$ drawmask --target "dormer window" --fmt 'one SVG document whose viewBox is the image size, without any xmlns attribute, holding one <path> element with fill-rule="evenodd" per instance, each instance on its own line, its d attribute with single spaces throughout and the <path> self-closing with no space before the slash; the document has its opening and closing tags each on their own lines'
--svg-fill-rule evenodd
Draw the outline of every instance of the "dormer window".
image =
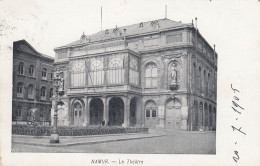
<svg viewBox="0 0 260 166">
<path fill-rule="evenodd" d="M 158 21 L 152 21 L 151 24 L 152 27 L 155 28 L 159 28 L 159 24 Z"/>
<path fill-rule="evenodd" d="M 117 28 L 113 29 L 113 33 L 116 35 L 120 34 L 119 33 L 119 28 L 115 27 Z"/>
<path fill-rule="evenodd" d="M 105 31 L 105 34 L 109 34 L 109 32 L 107 28 Z"/>
<path fill-rule="evenodd" d="M 139 24 L 139 28 L 143 27 L 143 23 L 142 22 Z"/>
</svg>

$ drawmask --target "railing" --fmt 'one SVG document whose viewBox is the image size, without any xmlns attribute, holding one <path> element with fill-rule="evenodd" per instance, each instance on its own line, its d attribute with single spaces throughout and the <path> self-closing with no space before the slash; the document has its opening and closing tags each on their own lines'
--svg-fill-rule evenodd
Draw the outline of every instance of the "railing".
<svg viewBox="0 0 260 166">
<path fill-rule="evenodd" d="M 58 130 L 59 135 L 62 136 L 75 136 L 94 135 L 113 134 L 133 133 L 146 133 L 148 132 L 148 128 L 133 128 L 113 127 L 98 127 L 94 128 L 74 127 L 59 127 Z M 20 125 L 15 124 L 13 125 L 12 126 L 12 134 L 21 135 L 41 136 L 50 136 L 51 134 L 52 126 L 38 126 Z"/>
</svg>

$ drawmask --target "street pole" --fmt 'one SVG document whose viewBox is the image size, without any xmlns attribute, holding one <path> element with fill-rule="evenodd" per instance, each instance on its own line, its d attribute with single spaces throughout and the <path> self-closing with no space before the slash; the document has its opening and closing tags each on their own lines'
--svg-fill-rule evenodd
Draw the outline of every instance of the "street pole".
<svg viewBox="0 0 260 166">
<path fill-rule="evenodd" d="M 59 136 L 57 128 L 58 112 L 58 105 L 62 105 L 61 99 L 60 96 L 62 96 L 64 94 L 63 77 L 63 71 L 57 71 L 56 76 L 54 78 L 54 85 L 56 89 L 56 99 L 54 107 L 54 114 L 53 121 L 54 119 L 53 129 L 51 135 L 50 143 L 59 143 Z"/>
<path fill-rule="evenodd" d="M 51 135 L 50 143 L 59 143 L 59 135 L 57 130 L 57 126 L 58 112 L 57 114 L 58 110 L 58 102 L 57 100 L 59 95 L 58 94 L 58 87 L 59 89 L 58 85 L 54 85 L 56 86 L 56 90 L 57 94 L 56 92 L 57 97 L 56 95 L 57 98 L 55 102 L 54 109 L 54 114 L 53 121 L 54 119 L 53 129 Z M 58 81 L 57 79 L 54 81 Z"/>
</svg>

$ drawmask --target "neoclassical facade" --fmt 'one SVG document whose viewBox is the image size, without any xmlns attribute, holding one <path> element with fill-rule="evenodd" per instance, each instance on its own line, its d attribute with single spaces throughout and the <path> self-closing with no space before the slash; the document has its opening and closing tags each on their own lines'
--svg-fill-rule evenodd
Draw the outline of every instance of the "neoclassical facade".
<svg viewBox="0 0 260 166">
<path fill-rule="evenodd" d="M 64 46 L 55 48 L 56 55 L 54 65 L 57 70 L 64 70 L 64 87 L 65 93 L 62 97 L 62 101 L 65 105 L 59 107 L 58 116 L 58 124 L 63 125 L 88 126 L 99 125 L 104 121 L 107 126 L 122 126 L 126 127 L 137 126 L 143 126 L 151 128 L 162 128 L 180 130 L 216 130 L 216 124 L 217 68 L 217 54 L 214 50 L 196 29 L 192 24 L 185 24 L 167 19 L 161 19 L 112 29 L 107 29 L 92 35 L 87 36 L 83 34 L 79 40 Z"/>
</svg>

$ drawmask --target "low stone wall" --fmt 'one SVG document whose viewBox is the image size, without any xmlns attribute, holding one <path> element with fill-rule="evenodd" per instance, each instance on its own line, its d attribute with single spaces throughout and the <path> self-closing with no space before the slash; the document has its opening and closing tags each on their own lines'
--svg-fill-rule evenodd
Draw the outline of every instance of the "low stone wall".
<svg viewBox="0 0 260 166">
<path fill-rule="evenodd" d="M 60 136 L 79 136 L 94 135 L 113 134 L 135 133 L 144 133 L 148 132 L 148 128 L 139 128 L 133 127 L 129 128 L 117 127 L 95 127 L 91 128 L 81 127 L 58 127 L 58 132 Z M 18 135 L 22 135 L 41 136 L 49 136 L 51 135 L 52 127 L 50 126 L 39 126 L 35 127 L 27 125 L 12 125 L 12 134 Z"/>
</svg>

